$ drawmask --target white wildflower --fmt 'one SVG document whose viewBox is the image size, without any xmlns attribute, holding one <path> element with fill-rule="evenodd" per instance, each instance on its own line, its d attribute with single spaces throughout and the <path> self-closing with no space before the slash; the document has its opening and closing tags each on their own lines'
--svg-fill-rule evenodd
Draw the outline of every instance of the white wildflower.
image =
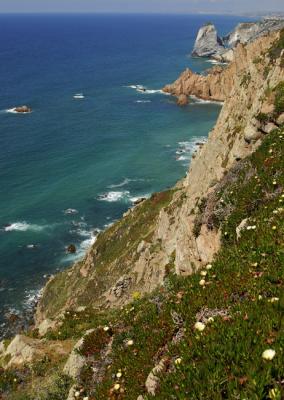
<svg viewBox="0 0 284 400">
<path fill-rule="evenodd" d="M 200 322 L 196 322 L 194 326 L 195 329 L 201 332 L 204 331 L 205 327 L 206 327 L 204 323 Z"/>
<path fill-rule="evenodd" d="M 262 354 L 262 358 L 266 360 L 270 360 L 269 361 L 273 359 L 274 358 L 276 354 L 275 350 L 271 349 L 269 349 L 265 350 Z"/>
</svg>

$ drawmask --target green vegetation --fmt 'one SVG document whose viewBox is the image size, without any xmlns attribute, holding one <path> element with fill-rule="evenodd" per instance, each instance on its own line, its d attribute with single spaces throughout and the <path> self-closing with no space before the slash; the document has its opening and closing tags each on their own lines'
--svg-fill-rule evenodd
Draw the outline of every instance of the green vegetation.
<svg viewBox="0 0 284 400">
<path fill-rule="evenodd" d="M 168 206 L 176 189 L 153 194 L 151 198 L 145 201 L 138 206 L 124 218 L 114 224 L 99 235 L 90 255 L 93 264 L 88 272 L 88 279 L 82 278 L 81 269 L 84 263 L 79 263 L 73 268 L 72 273 L 65 271 L 59 274 L 49 283 L 41 301 L 41 306 L 48 317 L 53 316 L 60 312 L 64 307 L 67 301 L 72 301 L 80 306 L 88 306 L 91 302 L 94 306 L 94 297 L 99 299 L 103 292 L 111 287 L 122 275 L 126 274 L 133 264 L 138 256 L 136 250 L 139 243 L 143 240 L 147 242 L 150 241 L 153 235 L 159 213 L 162 208 Z"/>
<path fill-rule="evenodd" d="M 270 49 L 268 54 L 271 61 L 271 62 L 275 62 L 276 60 L 280 58 L 281 54 L 284 49 L 284 29 L 282 29 L 280 33 L 280 35 L 279 39 L 275 41 L 275 42 Z M 284 57 L 282 54 L 281 61 L 281 67 L 284 67 Z"/>
<path fill-rule="evenodd" d="M 275 88 L 274 90 L 275 96 L 275 111 L 277 115 L 280 115 L 282 113 L 284 113 L 284 82 L 280 82 Z"/>
<path fill-rule="evenodd" d="M 250 83 L 252 78 L 250 72 L 246 73 L 245 73 L 242 78 L 241 83 L 240 85 L 246 88 L 248 87 L 249 83 Z"/>
<path fill-rule="evenodd" d="M 199 212 L 204 212 L 209 201 L 215 206 L 224 208 L 225 214 L 218 221 L 222 230 L 222 247 L 212 265 L 204 266 L 204 270 L 189 277 L 176 276 L 174 272 L 175 254 L 172 255 L 164 285 L 153 293 L 118 310 L 97 314 L 91 308 L 78 313 L 66 312 L 61 326 L 52 336 L 58 339 L 80 336 L 83 330 L 96 329 L 85 338 L 80 353 L 87 357 L 87 364 L 83 369 L 78 384 L 78 400 L 86 397 L 90 400 L 136 400 L 140 394 L 147 400 L 154 398 L 160 400 L 170 399 L 215 400 L 229 399 L 280 400 L 284 397 L 284 176 L 284 129 L 279 129 L 266 136 L 262 144 L 252 156 L 238 164 L 238 169 L 229 172 L 218 187 L 214 199 L 201 199 Z M 7 377 L 0 379 L 2 393 L 17 388 L 17 395 L 5 396 L 5 400 L 65 399 L 70 382 L 63 381 L 58 390 L 51 389 L 47 398 L 32 394 L 23 397 L 24 392 L 19 390 L 22 384 L 14 383 L 14 374 L 6 371 Z M 159 374 L 160 384 L 155 397 L 146 393 L 145 383 L 150 371 L 163 359 L 163 371 Z M 245 218 L 247 220 L 238 239 L 236 229 Z M 45 374 L 42 365 L 35 368 L 36 374 Z M 112 342 L 112 352 L 106 356 L 106 350 Z"/>
<path fill-rule="evenodd" d="M 269 122 L 270 118 L 270 116 L 264 113 L 259 113 L 256 117 L 257 120 L 262 123 L 266 123 Z"/>
</svg>

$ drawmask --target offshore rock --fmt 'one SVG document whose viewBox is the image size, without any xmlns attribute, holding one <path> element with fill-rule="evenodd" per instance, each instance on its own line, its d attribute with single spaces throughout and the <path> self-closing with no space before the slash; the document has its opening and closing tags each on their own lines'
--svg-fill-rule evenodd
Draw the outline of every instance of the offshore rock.
<svg viewBox="0 0 284 400">
<path fill-rule="evenodd" d="M 177 104 L 180 106 L 185 106 L 187 105 L 189 101 L 188 102 L 188 98 L 185 94 L 181 94 L 178 98 L 177 100 Z"/>
<path fill-rule="evenodd" d="M 25 105 L 24 106 L 20 106 L 15 108 L 15 112 L 20 113 L 31 113 L 32 111 L 33 110 L 29 107 Z"/>
<path fill-rule="evenodd" d="M 208 23 L 200 28 L 197 36 L 192 54 L 193 56 L 202 57 L 209 57 L 217 54 L 223 51 L 224 49 L 223 43 L 219 36 L 218 37 L 217 31 L 215 27 L 212 23 Z"/>
</svg>

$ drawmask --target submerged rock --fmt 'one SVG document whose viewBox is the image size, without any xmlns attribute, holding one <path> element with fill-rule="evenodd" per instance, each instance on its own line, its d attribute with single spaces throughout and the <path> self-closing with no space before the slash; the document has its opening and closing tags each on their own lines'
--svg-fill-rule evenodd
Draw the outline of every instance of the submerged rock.
<svg viewBox="0 0 284 400">
<path fill-rule="evenodd" d="M 221 39 L 218 35 L 215 27 L 212 23 L 208 23 L 200 28 L 197 36 L 192 54 L 193 56 L 202 57 L 209 57 L 219 53 L 223 51 L 224 49 L 223 43 Z"/>
<path fill-rule="evenodd" d="M 75 254 L 77 250 L 75 245 L 71 244 L 67 247 L 67 253 L 71 254 Z"/>
<path fill-rule="evenodd" d="M 188 100 L 188 96 L 184 95 L 186 94 L 182 94 L 178 97 L 177 102 L 177 104 L 180 106 L 185 106 L 187 105 L 189 101 Z"/>
</svg>

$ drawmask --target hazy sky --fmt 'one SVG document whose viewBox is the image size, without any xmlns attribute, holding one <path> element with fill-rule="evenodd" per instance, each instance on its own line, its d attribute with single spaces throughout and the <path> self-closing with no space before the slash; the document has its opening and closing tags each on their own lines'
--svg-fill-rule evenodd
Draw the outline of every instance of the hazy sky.
<svg viewBox="0 0 284 400">
<path fill-rule="evenodd" d="M 173 12 L 178 13 L 189 12 L 215 12 L 219 13 L 226 12 L 247 12 L 284 11 L 284 0 L 0 0 L 0 13 L 3 12 L 142 12 L 146 13 L 151 12 L 165 12 L 169 13 Z"/>
</svg>

